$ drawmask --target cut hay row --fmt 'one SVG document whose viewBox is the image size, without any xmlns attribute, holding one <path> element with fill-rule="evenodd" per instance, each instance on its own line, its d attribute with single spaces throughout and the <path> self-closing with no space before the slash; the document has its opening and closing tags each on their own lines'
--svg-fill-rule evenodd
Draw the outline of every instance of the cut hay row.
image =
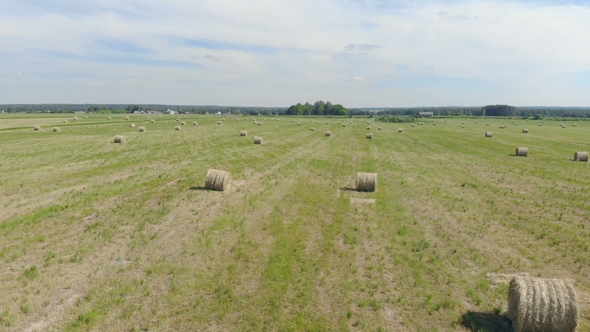
<svg viewBox="0 0 590 332">
<path fill-rule="evenodd" d="M 206 189 L 221 191 L 225 191 L 229 189 L 231 184 L 231 175 L 229 172 L 220 170 L 210 169 L 207 172 L 205 185 Z"/>
<path fill-rule="evenodd" d="M 126 139 L 125 137 L 120 135 L 116 135 L 114 138 L 114 143 L 125 143 Z"/>
<path fill-rule="evenodd" d="M 254 144 L 257 144 L 262 145 L 263 143 L 263 137 L 257 136 L 255 136 L 254 139 Z"/>
<path fill-rule="evenodd" d="M 586 151 L 579 151 L 574 153 L 574 161 L 577 161 L 588 162 L 589 158 L 589 153 Z"/>
<path fill-rule="evenodd" d="M 515 155 L 518 156 L 526 157 L 528 154 L 528 148 L 526 147 L 517 147 L 515 150 Z"/>
<path fill-rule="evenodd" d="M 554 279 L 532 278 L 525 276 L 517 276 L 510 281 L 509 288 L 509 300 L 508 317 L 513 321 L 514 332 L 537 331 L 549 331 L 574 332 L 578 326 L 579 314 L 577 295 L 571 281 L 563 279 Z"/>
<path fill-rule="evenodd" d="M 358 172 L 356 178 L 355 187 L 356 185 L 356 190 L 359 191 L 373 192 L 376 190 L 377 182 L 377 173 L 370 173 Z"/>
</svg>

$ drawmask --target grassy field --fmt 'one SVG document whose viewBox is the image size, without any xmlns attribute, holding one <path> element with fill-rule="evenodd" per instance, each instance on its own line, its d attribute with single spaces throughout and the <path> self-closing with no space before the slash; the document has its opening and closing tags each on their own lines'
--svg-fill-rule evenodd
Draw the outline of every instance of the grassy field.
<svg viewBox="0 0 590 332">
<path fill-rule="evenodd" d="M 582 310 L 580 331 L 590 331 L 590 181 L 588 163 L 572 161 L 574 152 L 590 150 L 590 123 L 568 121 L 564 130 L 558 121 L 546 121 L 542 128 L 537 121 L 489 119 L 427 119 L 424 126 L 373 122 L 368 132 L 366 119 L 353 119 L 255 118 L 265 126 L 255 126 L 251 117 L 226 117 L 222 126 L 216 116 L 188 116 L 181 131 L 175 131 L 177 117 L 133 116 L 127 122 L 124 115 L 94 115 L 74 121 L 72 115 L 2 115 L 0 122 L 0 330 L 19 331 L 510 331 L 507 317 L 507 280 L 514 274 L 574 279 Z M 213 168 L 232 172 L 232 188 L 226 192 L 204 191 L 206 171 Z M 378 172 L 378 192 L 364 194 L 353 190 L 356 172 Z M 530 149 L 527 158 L 512 156 L 519 145 Z M 125 135 L 127 143 L 113 144 L 114 135 Z M 264 137 L 264 145 L 252 144 L 255 135 Z M 248 130 L 248 137 L 239 137 L 240 130 Z M 493 138 L 484 138 L 485 131 L 493 131 Z M 375 134 L 372 140 L 364 139 L 367 132 Z M 324 137 L 325 130 L 331 130 L 334 137 Z M 61 133 L 50 130 L 59 125 Z"/>
</svg>

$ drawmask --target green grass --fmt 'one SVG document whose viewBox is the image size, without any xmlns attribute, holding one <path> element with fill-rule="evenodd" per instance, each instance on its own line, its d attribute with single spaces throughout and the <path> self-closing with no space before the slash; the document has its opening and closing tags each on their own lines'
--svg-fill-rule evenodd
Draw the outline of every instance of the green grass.
<svg viewBox="0 0 590 332">
<path fill-rule="evenodd" d="M 254 126 L 251 115 L 238 121 L 228 115 L 220 126 L 216 116 L 188 116 L 181 131 L 174 131 L 177 117 L 133 116 L 127 122 L 124 115 L 90 115 L 87 119 L 65 115 L 0 115 L 0 265 L 0 326 L 10 331 L 26 329 L 80 331 L 94 330 L 385 331 L 487 331 L 502 325 L 507 304 L 507 286 L 487 279 L 489 273 L 529 272 L 532 276 L 571 278 L 582 295 L 590 290 L 590 224 L 587 217 L 590 207 L 590 182 L 587 163 L 571 161 L 574 151 L 589 151 L 590 123 L 584 122 L 562 129 L 557 121 L 546 121 L 542 128 L 536 121 L 483 119 L 429 119 L 422 125 L 376 123 L 373 140 L 365 139 L 367 119 L 340 119 L 348 125 L 344 129 L 336 119 L 311 121 L 304 118 L 278 121 L 256 117 L 265 126 Z M 230 192 L 202 191 L 208 168 L 230 171 L 234 180 Z M 356 172 L 378 172 L 378 190 L 372 194 L 352 191 Z M 590 328 L 588 303 L 582 303 L 581 331 Z M 519 145 L 530 148 L 527 158 L 510 156 Z M 112 144 L 114 135 L 127 136 L 126 144 Z M 264 145 L 253 145 L 253 136 L 264 136 Z M 350 199 L 375 199 L 373 204 L 356 203 Z M 484 138 L 484 131 L 494 131 L 494 138 Z M 63 128 L 59 133 L 50 132 L 53 125 Z M 240 130 L 248 130 L 249 137 L 239 137 Z M 40 132 L 33 131 L 34 124 L 43 126 Z M 335 137 L 323 136 L 330 129 Z M 140 134 L 139 125 L 148 129 Z"/>
</svg>

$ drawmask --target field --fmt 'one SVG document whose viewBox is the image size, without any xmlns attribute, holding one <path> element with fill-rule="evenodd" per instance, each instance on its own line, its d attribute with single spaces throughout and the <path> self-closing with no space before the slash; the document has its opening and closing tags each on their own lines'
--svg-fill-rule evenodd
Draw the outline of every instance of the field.
<svg viewBox="0 0 590 332">
<path fill-rule="evenodd" d="M 539 126 L 539 121 L 492 119 L 427 119 L 424 126 L 375 122 L 366 118 L 321 119 L 256 117 L 264 126 L 253 125 L 253 116 L 227 117 L 221 126 L 217 116 L 187 116 L 180 132 L 175 130 L 177 116 L 132 116 L 127 122 L 124 115 L 91 115 L 74 120 L 72 115 L 1 115 L 0 123 L 0 330 L 16 331 L 509 331 L 507 282 L 513 274 L 574 279 L 581 306 L 580 331 L 590 331 L 590 181 L 588 163 L 572 161 L 574 152 L 590 150 L 590 122 L 552 121 Z M 230 171 L 233 179 L 229 192 L 204 190 L 206 172 L 211 168 Z M 354 191 L 356 172 L 378 172 L 377 192 L 365 193 Z M 516 146 L 529 148 L 528 157 L 514 157 Z M 113 144 L 114 135 L 125 135 L 127 143 Z M 252 144 L 255 135 L 264 137 L 264 145 Z M 240 130 L 248 130 L 248 137 L 239 137 Z M 484 138 L 485 131 L 493 131 L 493 138 Z M 372 140 L 364 139 L 367 132 L 375 134 Z M 334 137 L 323 136 L 330 129 Z M 51 132 L 58 125 L 62 132 Z"/>
</svg>

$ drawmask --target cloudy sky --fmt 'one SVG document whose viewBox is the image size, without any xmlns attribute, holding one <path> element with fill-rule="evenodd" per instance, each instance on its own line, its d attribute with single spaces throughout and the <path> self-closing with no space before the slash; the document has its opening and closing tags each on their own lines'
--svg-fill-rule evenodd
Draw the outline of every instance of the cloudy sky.
<svg viewBox="0 0 590 332">
<path fill-rule="evenodd" d="M 590 106 L 590 1 L 515 0 L 511 1 L 407 0 L 0 0 L 0 103 L 144 103 L 201 105 L 286 106 L 299 102 L 322 100 L 350 107 L 371 107 L 481 105 L 503 103 L 514 105 Z"/>
</svg>

